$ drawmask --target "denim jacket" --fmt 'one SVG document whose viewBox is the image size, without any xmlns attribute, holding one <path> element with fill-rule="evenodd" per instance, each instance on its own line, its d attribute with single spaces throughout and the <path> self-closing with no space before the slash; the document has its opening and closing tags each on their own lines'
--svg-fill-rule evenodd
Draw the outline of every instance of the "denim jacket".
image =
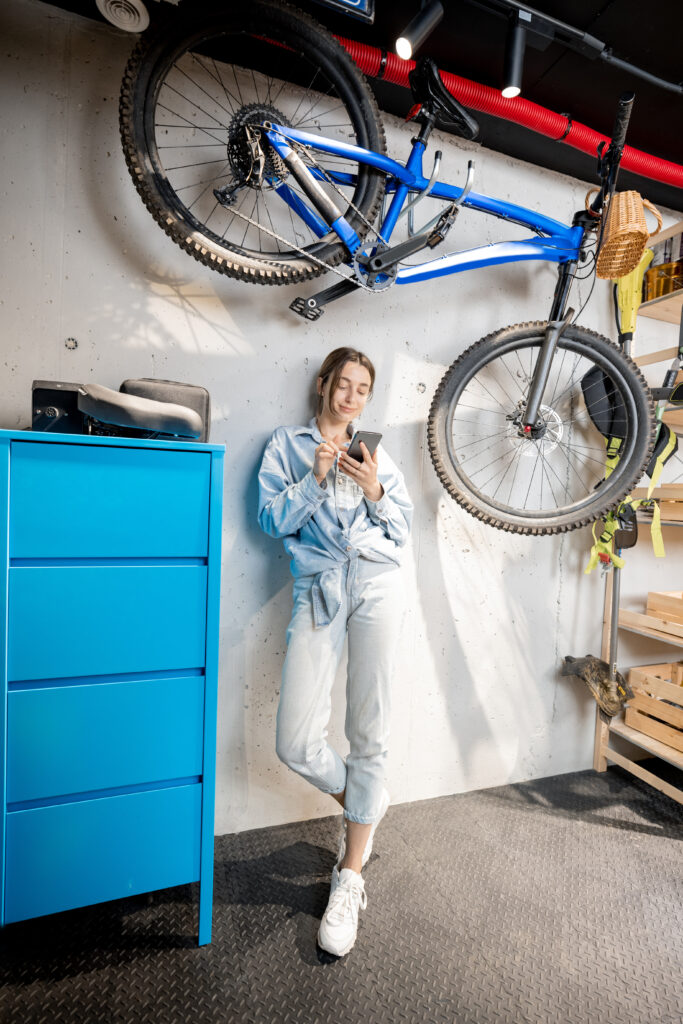
<svg viewBox="0 0 683 1024">
<path fill-rule="evenodd" d="M 316 625 L 326 625 L 335 614 L 341 600 L 342 566 L 358 556 L 374 561 L 400 563 L 400 549 L 408 540 L 413 509 L 402 475 L 385 451 L 378 448 L 378 479 L 385 493 L 377 503 L 362 496 L 360 489 L 346 478 L 339 477 L 336 465 L 331 468 L 321 487 L 313 475 L 315 449 L 323 441 L 314 418 L 306 426 L 277 428 L 266 446 L 259 474 L 259 525 L 270 536 L 283 539 L 294 578 L 311 575 Z M 357 502 L 350 497 L 349 482 L 358 493 Z"/>
</svg>

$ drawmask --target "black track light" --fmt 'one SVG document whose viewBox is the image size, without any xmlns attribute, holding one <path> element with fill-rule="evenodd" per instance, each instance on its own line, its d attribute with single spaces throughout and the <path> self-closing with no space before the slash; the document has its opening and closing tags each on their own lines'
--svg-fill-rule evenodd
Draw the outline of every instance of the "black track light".
<svg viewBox="0 0 683 1024">
<path fill-rule="evenodd" d="M 405 60 L 411 59 L 415 53 L 442 19 L 444 12 L 443 6 L 440 0 L 429 0 L 423 4 L 420 10 L 397 39 L 395 45 L 395 51 L 399 57 Z"/>
<path fill-rule="evenodd" d="M 527 30 L 530 26 L 531 20 L 531 14 L 524 10 L 517 10 L 510 18 L 506 42 L 504 66 L 504 76 L 502 94 L 504 98 L 514 98 L 521 93 L 523 67 Z"/>
</svg>

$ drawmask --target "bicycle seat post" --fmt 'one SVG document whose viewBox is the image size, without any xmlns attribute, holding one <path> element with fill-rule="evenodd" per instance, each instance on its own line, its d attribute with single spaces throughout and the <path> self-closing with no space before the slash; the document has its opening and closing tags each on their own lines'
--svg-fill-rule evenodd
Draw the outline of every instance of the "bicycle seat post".
<svg viewBox="0 0 683 1024">
<path fill-rule="evenodd" d="M 421 143 L 426 150 L 429 138 L 436 122 L 436 114 L 429 106 L 423 105 L 420 114 L 421 121 L 419 134 L 411 140 L 413 144 Z"/>
</svg>

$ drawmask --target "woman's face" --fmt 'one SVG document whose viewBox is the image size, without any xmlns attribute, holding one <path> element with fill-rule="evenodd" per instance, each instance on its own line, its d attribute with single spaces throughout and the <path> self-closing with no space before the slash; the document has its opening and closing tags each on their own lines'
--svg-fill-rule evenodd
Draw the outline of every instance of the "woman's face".
<svg viewBox="0 0 683 1024">
<path fill-rule="evenodd" d="M 371 388 L 371 379 L 369 371 L 363 366 L 350 360 L 343 366 L 335 391 L 331 393 L 331 377 L 322 386 L 322 393 L 324 400 L 323 408 L 325 412 L 331 413 L 334 418 L 348 422 L 361 414 L 369 397 Z M 318 387 L 322 385 L 322 378 L 319 378 Z"/>
</svg>

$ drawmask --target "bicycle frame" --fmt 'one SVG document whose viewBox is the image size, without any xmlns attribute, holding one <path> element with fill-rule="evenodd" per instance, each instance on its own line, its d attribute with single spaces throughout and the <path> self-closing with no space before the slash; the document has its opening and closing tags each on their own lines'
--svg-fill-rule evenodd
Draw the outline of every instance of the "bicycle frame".
<svg viewBox="0 0 683 1024">
<path fill-rule="evenodd" d="M 561 264 L 578 262 L 585 229 L 580 225 L 569 226 L 529 209 L 469 191 L 462 201 L 462 206 L 532 229 L 537 237 L 495 243 L 448 254 L 429 261 L 398 269 L 396 284 L 409 284 L 471 269 L 527 260 L 539 260 Z M 410 155 L 405 166 L 384 155 L 350 144 L 275 124 L 265 124 L 264 129 L 268 141 L 284 160 L 292 153 L 288 140 L 380 170 L 387 176 L 387 193 L 395 193 L 378 231 L 385 243 L 390 240 L 407 197 L 427 190 L 430 181 L 423 175 L 423 158 L 427 146 L 421 139 L 414 139 Z M 285 184 L 277 186 L 278 194 L 319 238 L 329 233 L 331 227 L 352 255 L 360 246 L 360 240 L 344 217 L 323 211 L 331 220 L 327 223 Z M 452 203 L 460 200 L 464 189 L 436 180 L 428 192 L 429 197 Z M 305 173 L 311 181 L 300 182 L 309 198 L 315 203 L 315 192 L 320 191 L 314 171 L 305 166 Z M 332 180 L 339 184 L 354 184 L 355 175 L 327 172 Z"/>
</svg>

